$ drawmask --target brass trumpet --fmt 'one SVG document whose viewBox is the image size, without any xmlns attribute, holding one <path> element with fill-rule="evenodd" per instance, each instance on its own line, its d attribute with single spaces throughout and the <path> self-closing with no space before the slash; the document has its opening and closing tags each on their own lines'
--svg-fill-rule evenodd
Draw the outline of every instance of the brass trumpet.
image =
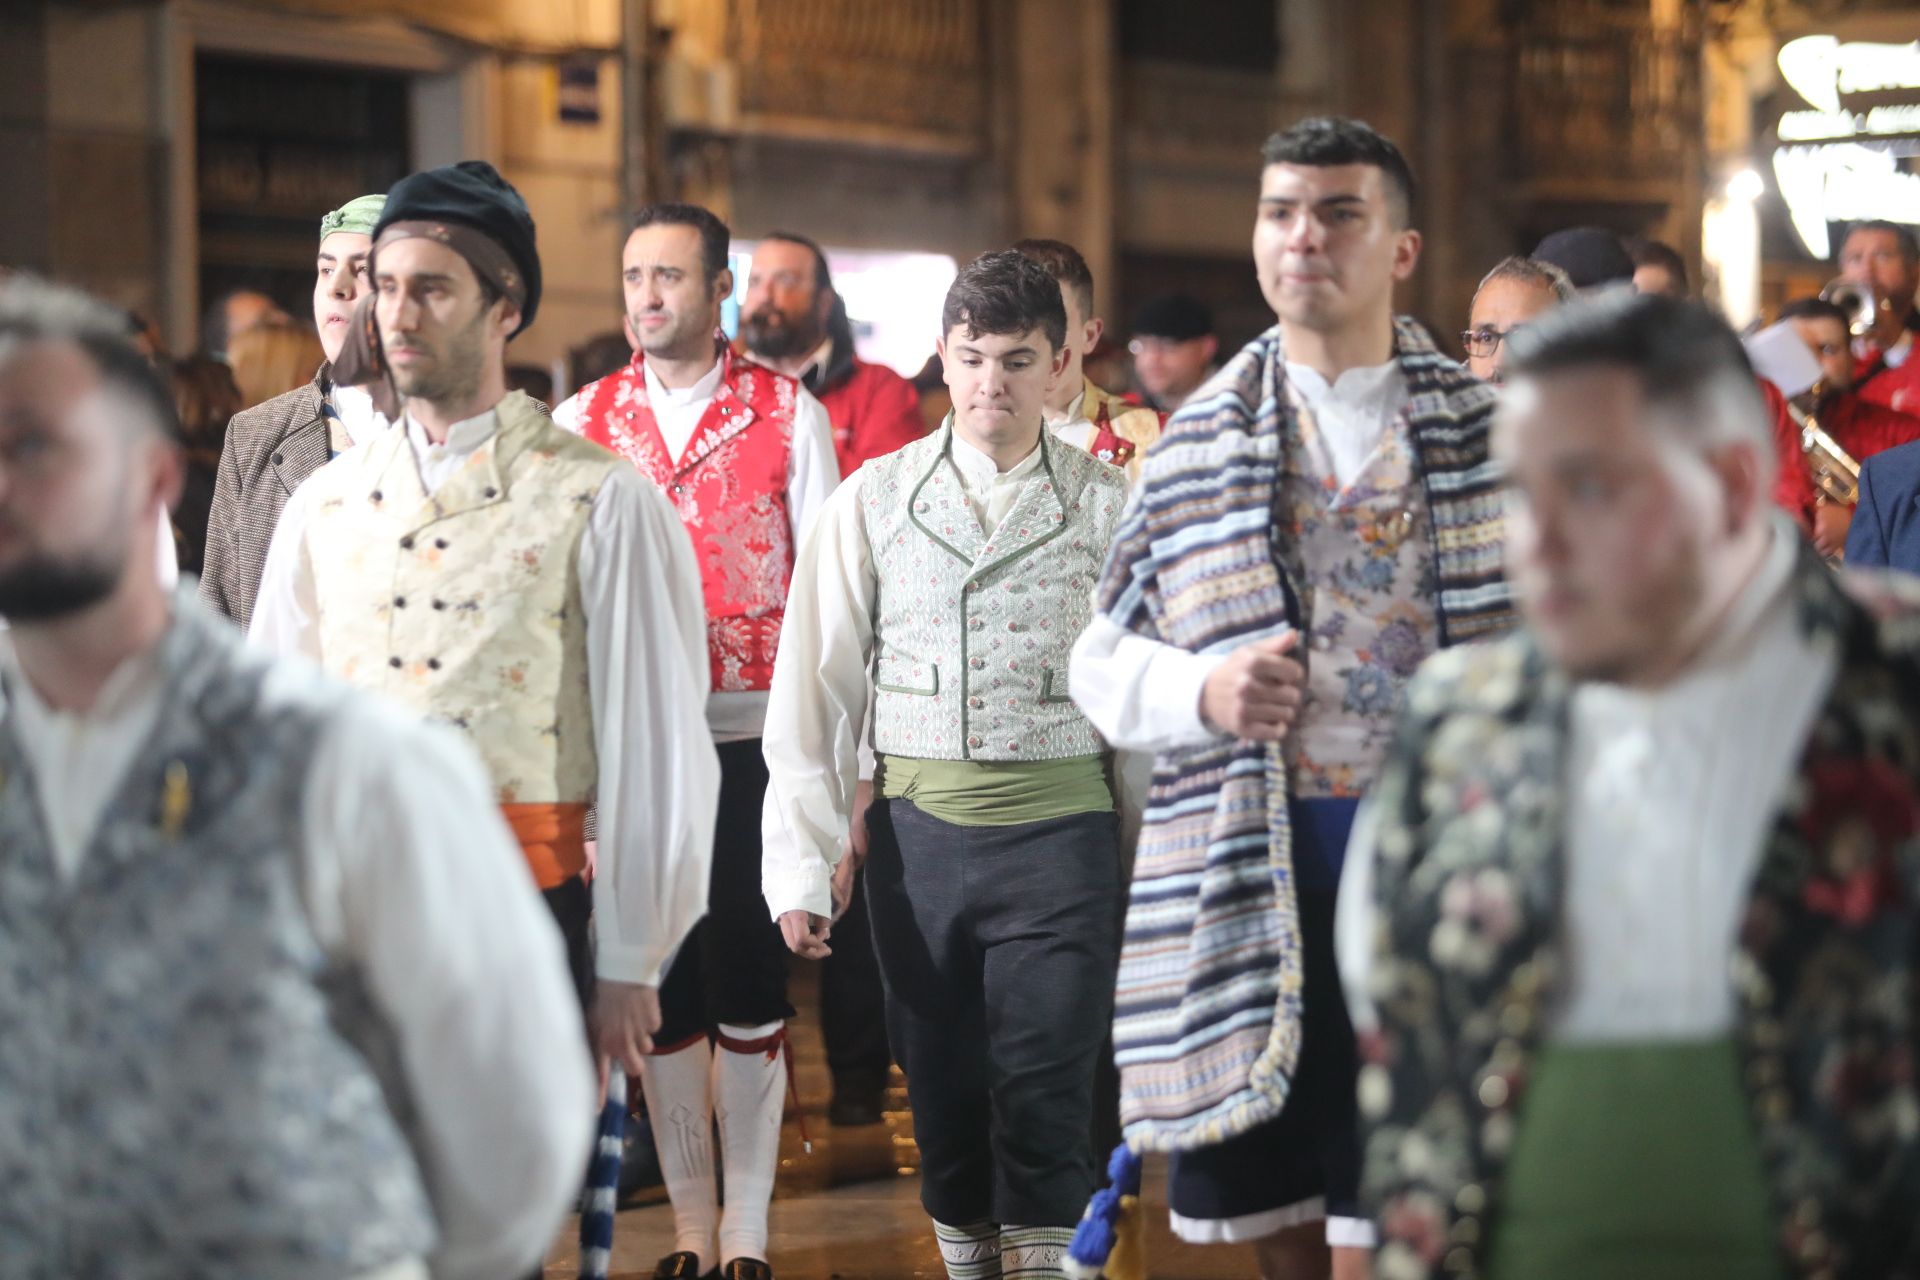
<svg viewBox="0 0 1920 1280">
<path fill-rule="evenodd" d="M 1874 328 L 1881 302 L 1870 284 L 1841 277 L 1829 282 L 1820 292 L 1819 298 L 1840 308 L 1847 316 L 1850 335 L 1857 338 L 1867 336 Z"/>
<path fill-rule="evenodd" d="M 1801 430 L 1801 445 L 1811 479 L 1823 498 L 1837 504 L 1851 506 L 1858 501 L 1860 464 L 1820 425 L 1815 411 L 1824 394 L 1824 383 L 1816 383 L 1812 388 L 1787 403 L 1788 413 Z"/>
</svg>

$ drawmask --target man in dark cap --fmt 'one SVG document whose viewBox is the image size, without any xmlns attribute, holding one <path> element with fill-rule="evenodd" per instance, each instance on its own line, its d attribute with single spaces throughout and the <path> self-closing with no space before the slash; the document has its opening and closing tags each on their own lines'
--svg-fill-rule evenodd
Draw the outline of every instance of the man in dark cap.
<svg viewBox="0 0 1920 1280">
<path fill-rule="evenodd" d="M 1183 293 L 1152 299 L 1134 315 L 1129 349 L 1134 359 L 1135 377 L 1152 406 L 1164 414 L 1177 410 L 1206 380 L 1215 369 L 1218 346 L 1211 313 L 1205 305 Z"/>
<path fill-rule="evenodd" d="M 1559 268 L 1570 278 L 1577 290 L 1585 290 L 1618 283 L 1633 283 L 1636 271 L 1635 262 L 1622 239 L 1615 233 L 1597 226 L 1583 226 L 1553 231 L 1541 241 L 1530 256 Z"/>
<path fill-rule="evenodd" d="M 270 549 L 250 632 L 269 647 L 305 651 L 335 673 L 466 732 L 488 766 L 497 799 L 562 930 L 582 993 L 594 986 L 592 1023 L 603 1073 L 612 1059 L 635 1073 L 659 1020 L 657 988 L 666 961 L 704 910 L 718 774 L 702 715 L 707 687 L 703 607 L 691 547 L 667 499 L 614 454 L 557 428 L 531 399 L 505 388 L 505 344 L 535 317 L 541 289 L 533 222 L 518 193 L 486 163 L 471 162 L 412 175 L 394 186 L 373 235 L 372 294 L 361 305 L 335 373 L 395 398 L 396 428 L 356 446 L 319 471 L 289 499 Z M 598 861 L 590 895 L 583 824 L 589 804 L 597 805 Z M 590 909 L 598 932 L 590 961 L 587 930 Z"/>
</svg>

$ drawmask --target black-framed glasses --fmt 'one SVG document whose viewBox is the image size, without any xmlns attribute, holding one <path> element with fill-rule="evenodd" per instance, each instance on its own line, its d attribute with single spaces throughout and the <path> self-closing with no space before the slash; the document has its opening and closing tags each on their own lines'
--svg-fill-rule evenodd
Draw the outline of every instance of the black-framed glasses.
<svg viewBox="0 0 1920 1280">
<path fill-rule="evenodd" d="M 1459 335 L 1462 345 L 1471 356 L 1483 358 L 1493 355 L 1503 341 L 1516 332 L 1519 326 L 1502 330 L 1489 326 L 1464 331 Z"/>
</svg>

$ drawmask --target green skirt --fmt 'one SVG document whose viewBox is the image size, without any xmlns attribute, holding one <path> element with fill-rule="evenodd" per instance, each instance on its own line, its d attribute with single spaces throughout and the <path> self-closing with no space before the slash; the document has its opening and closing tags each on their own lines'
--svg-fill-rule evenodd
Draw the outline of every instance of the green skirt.
<svg viewBox="0 0 1920 1280">
<path fill-rule="evenodd" d="M 1532 1070 L 1490 1249 L 1488 1274 L 1496 1280 L 1775 1280 L 1784 1276 L 1758 1144 L 1741 1084 L 1737 1051 L 1729 1039 L 1703 1043 L 1546 1047 Z"/>
</svg>

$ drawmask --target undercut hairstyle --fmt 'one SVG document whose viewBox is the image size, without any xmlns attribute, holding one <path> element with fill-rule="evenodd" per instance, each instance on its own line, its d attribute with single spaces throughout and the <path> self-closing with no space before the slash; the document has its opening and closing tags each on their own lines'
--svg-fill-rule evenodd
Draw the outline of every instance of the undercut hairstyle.
<svg viewBox="0 0 1920 1280">
<path fill-rule="evenodd" d="M 1081 253 L 1070 244 L 1058 240 L 1039 238 L 1027 238 L 1014 243 L 1012 249 L 1044 268 L 1059 286 L 1072 292 L 1083 320 L 1094 316 L 1094 281 L 1089 267 Z"/>
<path fill-rule="evenodd" d="M 72 344 L 90 359 L 105 387 L 123 399 L 145 427 L 178 444 L 183 436 L 171 389 L 151 363 L 130 340 L 125 312 L 71 287 L 53 284 L 23 273 L 0 281 L 0 357 L 16 346 L 42 342 Z"/>
<path fill-rule="evenodd" d="M 833 281 L 825 253 L 817 242 L 801 234 L 777 230 L 762 236 L 762 243 L 774 241 L 797 245 L 809 251 L 814 260 L 814 281 L 816 294 L 833 291 Z"/>
<path fill-rule="evenodd" d="M 1626 285 L 1589 294 L 1545 314 L 1509 337 L 1506 373 L 1509 387 L 1522 380 L 1607 368 L 1626 371 L 1636 378 L 1648 410 L 1671 432 L 1697 449 L 1730 441 L 1754 445 L 1769 478 L 1775 461 L 1768 412 L 1743 345 L 1728 324 L 1701 302 L 1636 292 Z"/>
<path fill-rule="evenodd" d="M 1884 219 L 1874 219 L 1857 222 L 1849 226 L 1846 237 L 1841 241 L 1842 248 L 1857 233 L 1864 231 L 1884 232 L 1895 238 L 1902 256 L 1909 265 L 1920 265 L 1920 243 L 1912 227 Z"/>
<path fill-rule="evenodd" d="M 1835 303 L 1819 297 L 1811 297 L 1791 301 L 1782 306 L 1779 312 L 1779 319 L 1783 321 L 1793 319 L 1817 319 L 1830 320 L 1838 324 L 1843 331 L 1849 331 L 1852 321 L 1847 313 Z"/>
<path fill-rule="evenodd" d="M 1382 171 L 1391 217 L 1396 228 L 1410 228 L 1418 190 L 1412 170 L 1397 144 L 1363 121 L 1341 117 L 1310 117 L 1270 136 L 1261 150 L 1265 165 L 1287 164 L 1311 167 L 1333 167 L 1358 164 L 1372 166 Z"/>
<path fill-rule="evenodd" d="M 1040 330 L 1056 353 L 1066 344 L 1066 315 L 1060 287 L 1046 269 L 1012 248 L 983 254 L 961 269 L 946 296 L 942 312 L 943 336 L 961 328 L 969 338 L 987 334 L 1009 336 Z"/>
<path fill-rule="evenodd" d="M 1654 266 L 1662 268 L 1668 272 L 1677 287 L 1684 293 L 1689 287 L 1689 277 L 1684 260 L 1676 249 L 1661 241 L 1644 237 L 1632 236 L 1623 239 L 1623 243 L 1636 269 L 1641 267 Z"/>
<path fill-rule="evenodd" d="M 644 206 L 636 214 L 630 231 L 657 225 L 675 225 L 692 227 L 699 233 L 702 244 L 702 257 L 706 280 L 710 285 L 727 267 L 732 236 L 728 225 L 709 210 L 701 206 L 677 202 L 663 202 Z"/>
<path fill-rule="evenodd" d="M 1499 261 L 1481 280 L 1475 290 L 1475 297 L 1495 280 L 1510 280 L 1550 290 L 1560 303 L 1572 301 L 1578 294 L 1577 288 L 1564 270 L 1554 264 L 1522 255 L 1513 255 Z"/>
</svg>

